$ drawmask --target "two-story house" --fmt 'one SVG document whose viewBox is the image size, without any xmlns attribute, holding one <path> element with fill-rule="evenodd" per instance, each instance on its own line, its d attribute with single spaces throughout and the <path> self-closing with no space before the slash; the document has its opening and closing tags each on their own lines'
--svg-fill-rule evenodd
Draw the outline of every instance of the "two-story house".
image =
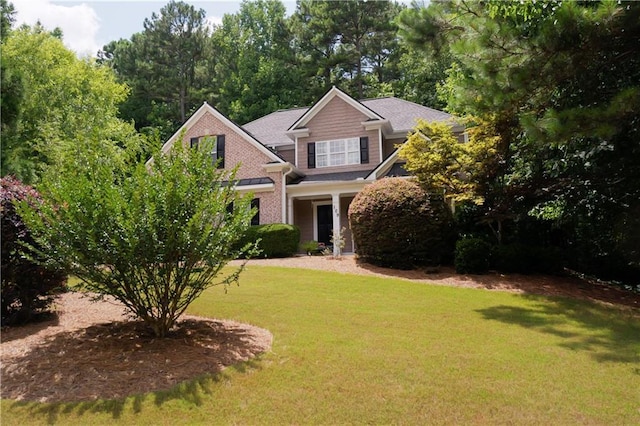
<svg viewBox="0 0 640 426">
<path fill-rule="evenodd" d="M 242 126 L 237 125 L 213 107 L 205 102 L 163 146 L 163 152 L 168 152 L 181 135 L 184 146 L 195 146 L 202 137 L 215 138 L 216 148 L 212 154 L 221 160 L 220 166 L 229 169 L 239 164 L 236 189 L 241 192 L 252 192 L 258 212 L 252 223 L 284 223 L 295 224 L 301 229 L 301 241 L 314 240 L 329 244 L 332 234 L 345 228 L 345 252 L 355 251 L 347 217 L 350 201 L 366 185 L 382 177 L 407 175 L 397 154 L 397 146 L 405 141 L 419 119 L 450 122 L 455 132 L 461 135 L 464 129 L 454 122 L 452 116 L 446 113 L 393 97 L 358 101 L 339 89 L 334 87 L 311 107 L 277 111 Z"/>
</svg>

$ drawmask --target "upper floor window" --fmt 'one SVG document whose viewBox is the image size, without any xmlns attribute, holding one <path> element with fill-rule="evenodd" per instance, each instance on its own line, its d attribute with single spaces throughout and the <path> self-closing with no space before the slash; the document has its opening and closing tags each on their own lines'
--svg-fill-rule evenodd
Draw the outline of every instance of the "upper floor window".
<svg viewBox="0 0 640 426">
<path fill-rule="evenodd" d="M 218 161 L 218 168 L 223 170 L 225 161 L 225 135 L 218 135 L 214 136 L 210 136 L 192 137 L 190 140 L 190 148 L 197 148 L 201 147 L 208 150 L 212 160 L 212 164 L 216 164 Z"/>
<path fill-rule="evenodd" d="M 316 142 L 308 144 L 308 168 L 317 168 L 368 163 L 368 137 L 363 137 L 359 138 L 351 138 Z"/>
</svg>

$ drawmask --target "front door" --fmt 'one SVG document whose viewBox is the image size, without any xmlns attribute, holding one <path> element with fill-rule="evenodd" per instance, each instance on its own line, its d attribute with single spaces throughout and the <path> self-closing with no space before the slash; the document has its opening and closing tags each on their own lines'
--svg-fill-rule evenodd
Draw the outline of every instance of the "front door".
<svg viewBox="0 0 640 426">
<path fill-rule="evenodd" d="M 333 222 L 332 205 L 317 205 L 317 229 L 318 241 L 326 244 L 327 245 L 331 245 L 331 236 L 333 229 Z"/>
</svg>

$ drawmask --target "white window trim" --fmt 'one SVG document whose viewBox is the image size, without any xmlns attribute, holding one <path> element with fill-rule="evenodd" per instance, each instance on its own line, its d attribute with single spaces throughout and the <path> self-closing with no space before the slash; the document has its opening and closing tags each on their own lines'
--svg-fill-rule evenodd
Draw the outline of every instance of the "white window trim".
<svg viewBox="0 0 640 426">
<path fill-rule="evenodd" d="M 212 145 L 211 150 L 207 153 L 210 157 L 212 161 L 212 164 L 218 161 L 217 154 L 218 135 L 205 134 L 205 135 L 197 137 L 198 141 L 198 149 L 200 149 L 202 141 L 212 140 Z"/>
<path fill-rule="evenodd" d="M 361 164 L 360 141 L 360 137 L 353 137 L 351 138 L 335 139 L 331 140 L 319 141 L 315 142 L 315 167 L 318 168 L 339 167 L 343 166 Z M 331 156 L 331 144 L 334 142 L 344 142 L 344 151 L 339 152 L 344 154 L 345 162 L 342 164 L 330 164 Z M 358 156 L 357 162 L 349 163 L 349 153 L 354 153 L 357 152 Z M 349 141 L 356 141 L 357 150 L 348 151 L 348 147 Z M 327 165 L 319 165 L 319 155 L 327 156 Z M 320 144 L 326 144 L 327 148 L 325 154 L 320 154 L 318 153 Z M 333 154 L 337 154 L 334 151 Z"/>
</svg>

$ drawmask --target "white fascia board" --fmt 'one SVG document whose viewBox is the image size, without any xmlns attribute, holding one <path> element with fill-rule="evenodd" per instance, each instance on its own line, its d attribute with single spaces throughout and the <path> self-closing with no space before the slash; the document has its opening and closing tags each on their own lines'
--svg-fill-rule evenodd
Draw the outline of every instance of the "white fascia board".
<svg viewBox="0 0 640 426">
<path fill-rule="evenodd" d="M 337 96 L 353 107 L 358 110 L 371 119 L 379 120 L 383 120 L 384 118 L 336 87 L 334 85 L 328 92 L 288 129 L 288 131 L 294 130 L 301 126 L 304 126 L 336 96 Z"/>
<path fill-rule="evenodd" d="M 293 197 L 327 196 L 333 194 L 347 195 L 348 194 L 355 194 L 361 191 L 365 186 L 372 182 L 364 180 L 335 181 L 327 182 L 312 182 L 287 185 L 287 194 Z"/>
<path fill-rule="evenodd" d="M 288 130 L 288 131 L 284 133 L 290 138 L 295 141 L 296 137 L 306 137 L 310 136 L 310 131 L 309 129 L 305 127 L 306 128 L 301 128 L 292 130 Z"/>
<path fill-rule="evenodd" d="M 389 121 L 386 119 L 382 119 L 384 120 L 378 120 L 361 122 L 361 124 L 367 131 L 372 130 L 377 130 L 385 127 L 385 125 L 389 125 Z"/>
<path fill-rule="evenodd" d="M 251 192 L 255 193 L 264 192 L 273 192 L 275 189 L 275 184 L 271 183 L 266 184 L 248 185 L 234 187 L 234 190 L 240 193 L 244 193 Z"/>
</svg>

